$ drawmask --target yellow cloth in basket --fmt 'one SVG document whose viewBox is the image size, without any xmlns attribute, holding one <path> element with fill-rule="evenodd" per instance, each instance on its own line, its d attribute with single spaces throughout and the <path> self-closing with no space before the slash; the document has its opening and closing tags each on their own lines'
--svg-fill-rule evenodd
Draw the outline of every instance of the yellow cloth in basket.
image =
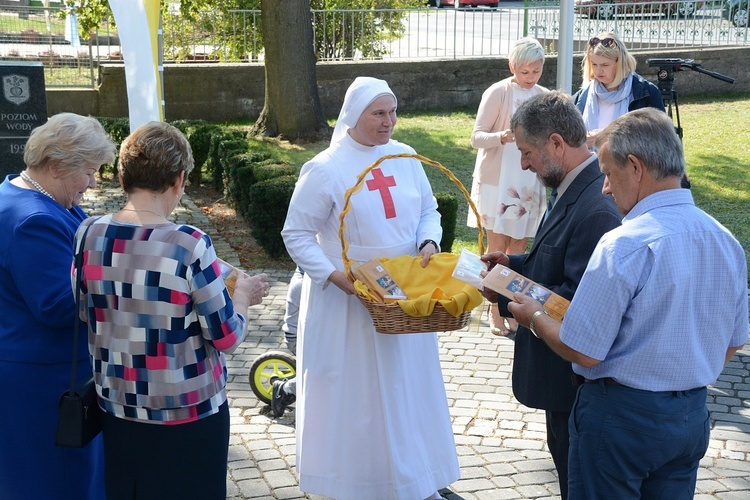
<svg viewBox="0 0 750 500">
<path fill-rule="evenodd" d="M 474 287 L 462 281 L 452 277 L 459 256 L 451 253 L 438 253 L 433 255 L 427 267 L 421 268 L 421 256 L 402 256 L 394 258 L 379 258 L 378 260 L 410 299 L 404 300 L 398 300 L 397 303 L 406 314 L 413 317 L 431 316 L 435 305 L 439 302 L 447 312 L 455 317 L 460 316 L 462 312 L 471 310 L 483 303 L 483 298 L 480 292 Z M 375 300 L 363 283 L 356 281 L 355 287 L 360 295 Z"/>
</svg>

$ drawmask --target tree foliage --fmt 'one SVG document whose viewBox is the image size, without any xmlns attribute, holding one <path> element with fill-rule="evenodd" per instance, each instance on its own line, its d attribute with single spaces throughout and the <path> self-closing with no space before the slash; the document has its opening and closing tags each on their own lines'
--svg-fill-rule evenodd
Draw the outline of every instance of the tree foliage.
<svg viewBox="0 0 750 500">
<path fill-rule="evenodd" d="M 91 32 L 98 31 L 103 19 L 112 19 L 112 15 L 108 0 L 65 0 L 66 7 L 71 11 L 75 11 L 78 20 L 79 34 L 83 39 L 88 39 Z"/>
<path fill-rule="evenodd" d="M 223 61 L 238 61 L 257 60 L 262 44 L 261 23 L 253 19 L 257 14 L 236 11 L 260 11 L 260 0 L 182 0 L 178 10 L 163 11 L 162 18 L 164 33 L 164 56 L 166 60 L 180 61 L 193 56 L 192 52 L 197 46 L 196 52 L 203 52 L 208 58 Z"/>
</svg>

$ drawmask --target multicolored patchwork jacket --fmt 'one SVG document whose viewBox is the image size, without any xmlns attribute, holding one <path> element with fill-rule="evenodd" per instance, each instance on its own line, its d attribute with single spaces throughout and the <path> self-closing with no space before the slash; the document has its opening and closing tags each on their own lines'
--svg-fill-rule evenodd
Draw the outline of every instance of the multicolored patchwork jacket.
<svg viewBox="0 0 750 500">
<path fill-rule="evenodd" d="M 109 216 L 86 220 L 76 233 L 76 248 L 79 252 L 86 227 L 91 226 L 83 244 L 83 280 L 81 286 L 81 319 L 88 323 L 89 350 L 93 360 L 94 374 L 102 408 L 117 417 L 159 424 L 179 424 L 194 421 L 216 413 L 226 399 L 225 389 L 227 370 L 223 352 L 232 352 L 244 339 L 247 329 L 246 319 L 234 307 L 223 280 L 213 245 L 209 236 L 193 226 L 171 224 L 137 225 L 121 222 Z"/>
</svg>

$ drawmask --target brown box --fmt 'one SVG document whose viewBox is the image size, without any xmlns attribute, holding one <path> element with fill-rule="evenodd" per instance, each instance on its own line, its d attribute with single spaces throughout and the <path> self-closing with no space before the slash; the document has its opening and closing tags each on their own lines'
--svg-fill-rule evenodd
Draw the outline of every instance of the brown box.
<svg viewBox="0 0 750 500">
<path fill-rule="evenodd" d="M 380 302 L 391 302 L 408 298 L 400 287 L 393 279 L 380 262 L 376 259 L 372 259 L 351 270 L 354 277 L 366 285 L 371 292 L 378 298 Z"/>
<path fill-rule="evenodd" d="M 540 302 L 544 306 L 544 310 L 552 317 L 558 320 L 562 319 L 570 304 L 570 301 L 516 272 L 502 265 L 496 265 L 485 277 L 482 282 L 482 285 L 512 300 L 515 293 L 528 296 Z"/>
<path fill-rule="evenodd" d="M 220 265 L 221 273 L 230 296 L 233 297 L 235 285 L 240 273 L 245 274 L 244 272 L 221 259 L 217 259 Z"/>
</svg>

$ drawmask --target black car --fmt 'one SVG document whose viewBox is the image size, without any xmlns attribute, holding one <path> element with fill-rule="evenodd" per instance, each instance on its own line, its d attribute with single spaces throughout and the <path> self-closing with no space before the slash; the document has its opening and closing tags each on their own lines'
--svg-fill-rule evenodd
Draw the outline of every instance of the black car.
<svg viewBox="0 0 750 500">
<path fill-rule="evenodd" d="M 731 22 L 735 27 L 742 28 L 746 28 L 750 26 L 748 19 L 748 8 L 750 4 L 750 0 L 726 0 L 723 7 L 722 16 Z"/>
</svg>

